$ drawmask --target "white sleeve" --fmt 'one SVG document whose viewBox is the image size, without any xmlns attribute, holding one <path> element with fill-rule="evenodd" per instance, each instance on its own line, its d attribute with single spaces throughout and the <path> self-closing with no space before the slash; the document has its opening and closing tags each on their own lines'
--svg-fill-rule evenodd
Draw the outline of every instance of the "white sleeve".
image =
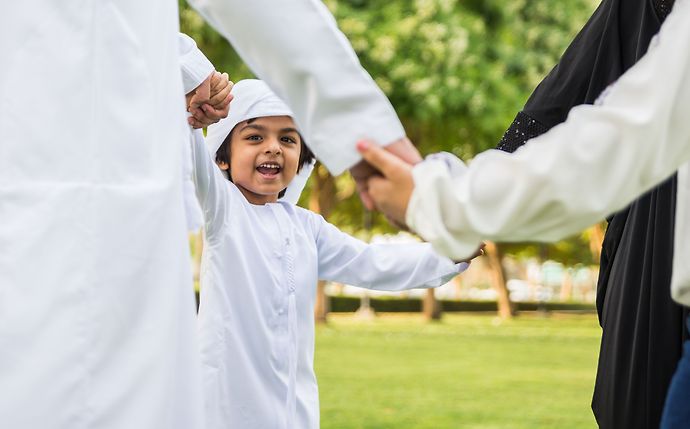
<svg viewBox="0 0 690 429">
<path fill-rule="evenodd" d="M 390 103 L 367 72 L 363 69 L 345 36 L 338 29 L 334 18 L 320 0 L 296 0 L 286 1 L 264 0 L 188 0 L 209 22 L 228 39 L 239 54 L 257 76 L 264 81 L 290 106 L 310 148 L 335 176 L 361 160 L 355 148 L 356 141 L 365 137 L 386 145 L 404 136 L 404 131 Z"/>
<path fill-rule="evenodd" d="M 232 190 L 228 193 L 228 187 L 233 185 L 225 178 L 212 157 L 207 148 L 202 131 L 198 129 L 193 129 L 192 147 L 193 177 L 197 196 L 203 214 L 206 234 L 209 238 L 220 231 L 228 210 L 232 210 Z"/>
<path fill-rule="evenodd" d="M 380 243 L 368 244 L 341 231 L 318 215 L 317 231 L 318 273 L 320 279 L 338 282 L 370 289 L 396 291 L 417 288 L 439 287 L 469 267 L 467 263 L 456 264 L 449 259 L 436 254 L 428 243 Z"/>
<path fill-rule="evenodd" d="M 442 253 L 455 258 L 463 258 L 473 253 L 481 240 L 514 241 L 554 241 L 576 232 L 629 204 L 632 200 L 669 176 L 690 158 L 690 15 L 690 1 L 680 0 L 650 45 L 649 52 L 602 95 L 597 105 L 580 106 L 572 109 L 566 121 L 545 134 L 533 140 L 512 155 L 494 149 L 478 155 L 465 171 L 454 177 L 436 161 L 424 162 L 413 169 L 415 186 L 406 215 L 408 225 L 436 247 Z"/>
<path fill-rule="evenodd" d="M 182 74 L 184 91 L 186 95 L 193 90 L 203 82 L 215 69 L 212 64 L 198 48 L 195 41 L 190 37 L 183 33 L 179 33 L 178 39 L 179 49 L 179 56 Z"/>
<path fill-rule="evenodd" d="M 192 144 L 194 137 L 191 127 L 187 127 L 188 137 L 187 141 L 182 145 L 183 188 L 183 194 L 185 213 L 188 231 L 193 232 L 198 232 L 199 228 L 203 225 L 203 215 L 196 194 L 193 175 L 194 171 L 192 157 L 190 140 Z"/>
</svg>

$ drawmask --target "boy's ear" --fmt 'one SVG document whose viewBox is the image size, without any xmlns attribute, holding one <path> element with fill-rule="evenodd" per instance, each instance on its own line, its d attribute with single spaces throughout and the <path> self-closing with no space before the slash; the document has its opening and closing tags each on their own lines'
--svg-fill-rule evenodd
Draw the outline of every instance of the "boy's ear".
<svg viewBox="0 0 690 429">
<path fill-rule="evenodd" d="M 221 161 L 216 161 L 216 162 L 220 169 L 225 171 L 229 170 L 230 166 L 227 162 Z"/>
</svg>

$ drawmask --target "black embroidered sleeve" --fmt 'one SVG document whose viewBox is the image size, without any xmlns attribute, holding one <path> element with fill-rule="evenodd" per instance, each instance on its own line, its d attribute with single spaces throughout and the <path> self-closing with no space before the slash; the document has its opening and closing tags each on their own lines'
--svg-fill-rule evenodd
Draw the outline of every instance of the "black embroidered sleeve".
<svg viewBox="0 0 690 429">
<path fill-rule="evenodd" d="M 548 131 L 548 128 L 537 120 L 522 112 L 519 112 L 509 128 L 504 134 L 501 140 L 497 146 L 497 149 L 508 152 L 513 152 L 523 145 L 529 140 L 542 134 Z"/>
<path fill-rule="evenodd" d="M 662 23 L 671 11 L 675 0 L 654 0 L 654 7 L 657 14 Z"/>
</svg>

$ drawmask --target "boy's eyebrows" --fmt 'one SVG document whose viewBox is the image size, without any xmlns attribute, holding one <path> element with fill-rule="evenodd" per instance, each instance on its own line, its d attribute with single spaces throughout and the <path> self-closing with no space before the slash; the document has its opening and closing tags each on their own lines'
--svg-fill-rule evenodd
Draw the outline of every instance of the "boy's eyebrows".
<svg viewBox="0 0 690 429">
<path fill-rule="evenodd" d="M 242 127 L 242 131 L 248 128 L 258 129 L 256 130 L 264 131 L 268 128 L 259 124 L 247 124 Z M 299 132 L 296 128 L 292 127 L 288 127 L 280 129 L 280 132 L 292 132 L 300 134 L 299 133 Z"/>
<path fill-rule="evenodd" d="M 249 128 L 253 128 L 262 131 L 266 129 L 264 126 L 257 124 L 245 124 L 242 128 L 242 130 Z"/>
</svg>

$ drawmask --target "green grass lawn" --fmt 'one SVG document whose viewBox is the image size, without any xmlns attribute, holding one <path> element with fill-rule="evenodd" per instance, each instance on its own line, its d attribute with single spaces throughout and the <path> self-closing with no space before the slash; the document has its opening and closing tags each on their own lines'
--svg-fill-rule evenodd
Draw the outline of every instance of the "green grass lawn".
<svg viewBox="0 0 690 429">
<path fill-rule="evenodd" d="M 328 326 L 317 327 L 316 370 L 320 387 L 322 429 L 444 429 L 449 428 L 480 429 L 596 428 L 590 407 L 600 333 L 595 315 L 552 315 L 548 317 L 522 315 L 514 320 L 500 323 L 493 315 L 466 315 L 446 314 L 440 323 L 425 324 L 420 316 L 386 314 L 371 322 L 356 321 L 351 315 L 331 315 Z"/>
</svg>

